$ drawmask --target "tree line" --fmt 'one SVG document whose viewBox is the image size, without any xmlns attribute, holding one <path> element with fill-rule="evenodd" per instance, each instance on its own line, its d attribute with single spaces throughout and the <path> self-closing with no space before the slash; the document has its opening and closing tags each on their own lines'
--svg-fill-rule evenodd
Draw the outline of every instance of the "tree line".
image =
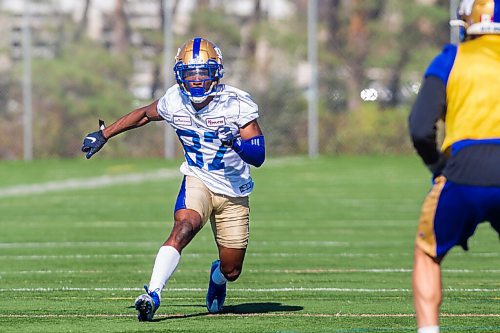
<svg viewBox="0 0 500 333">
<path fill-rule="evenodd" d="M 406 118 L 423 72 L 431 59 L 448 40 L 448 2 L 439 0 L 369 0 L 319 0 L 318 36 L 320 153 L 406 153 L 412 151 L 406 133 Z M 34 158 L 79 156 L 82 136 L 97 127 L 97 119 L 113 120 L 139 106 L 161 96 L 163 92 L 163 29 L 134 31 L 129 22 L 128 1 L 116 0 L 108 22 L 112 35 L 112 43 L 93 41 L 86 34 L 91 0 L 85 0 L 79 20 L 55 14 L 58 39 L 54 58 L 33 60 Z M 288 1 L 295 13 L 285 19 L 272 19 L 264 9 L 264 0 L 254 0 L 251 15 L 242 17 L 225 13 L 225 6 L 235 1 L 198 1 L 185 33 L 174 35 L 174 45 L 178 46 L 191 37 L 202 36 L 216 42 L 222 49 L 227 73 L 223 80 L 250 92 L 259 105 L 270 154 L 304 154 L 307 150 L 307 0 Z M 7 71 L 0 81 L 0 159 L 22 159 L 22 117 L 21 64 L 17 63 Z M 163 127 L 158 125 L 138 134 L 132 131 L 123 135 L 122 140 L 114 140 L 106 156 L 163 156 Z M 146 56 L 153 63 L 150 99 L 136 99 L 130 92 L 131 78 L 134 71 L 134 59 L 145 56 L 140 52 L 145 45 L 153 51 Z M 369 87 L 378 93 L 377 101 L 364 102 L 359 93 Z M 158 14 L 163 25 L 163 1 L 158 0 Z M 134 44 L 131 37 L 137 33 L 142 37 L 141 45 Z M 172 13 L 175 17 L 180 1 L 173 1 Z"/>
</svg>

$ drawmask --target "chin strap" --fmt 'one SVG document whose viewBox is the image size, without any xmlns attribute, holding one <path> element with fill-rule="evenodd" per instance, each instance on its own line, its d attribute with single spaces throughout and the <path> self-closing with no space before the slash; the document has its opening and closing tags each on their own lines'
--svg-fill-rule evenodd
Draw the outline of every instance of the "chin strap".
<svg viewBox="0 0 500 333">
<path fill-rule="evenodd" d="M 208 97 L 208 95 L 204 96 L 198 97 L 189 96 L 189 99 L 194 103 L 198 104 L 204 102 Z"/>
<path fill-rule="evenodd" d="M 214 80 L 210 86 L 209 90 L 208 88 L 209 93 L 207 93 L 201 96 L 193 96 L 193 95 L 191 90 L 195 89 L 199 89 L 204 91 L 203 88 L 192 88 L 190 91 L 187 87 L 186 84 L 182 83 L 183 84 L 179 84 L 182 92 L 189 97 L 190 100 L 194 103 L 201 103 L 206 100 L 209 96 L 213 96 L 216 95 L 217 91 L 216 87 L 218 84 L 218 80 Z"/>
</svg>

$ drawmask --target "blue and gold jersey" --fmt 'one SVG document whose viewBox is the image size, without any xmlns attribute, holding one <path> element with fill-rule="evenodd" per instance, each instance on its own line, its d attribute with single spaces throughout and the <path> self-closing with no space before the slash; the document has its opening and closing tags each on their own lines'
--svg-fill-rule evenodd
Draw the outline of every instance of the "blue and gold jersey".
<svg viewBox="0 0 500 333">
<path fill-rule="evenodd" d="M 446 86 L 446 96 L 445 139 L 441 147 L 442 151 L 458 149 L 471 144 L 491 142 L 500 144 L 500 36 L 486 35 L 463 43 L 458 46 L 450 45 L 446 46 L 441 54 L 435 58 L 427 70 L 425 76 L 438 76 Z"/>
<path fill-rule="evenodd" d="M 467 250 L 467 241 L 474 233 L 480 223 L 488 221 L 496 231 L 500 233 L 500 35 L 484 35 L 465 42 L 458 46 L 447 45 L 433 61 L 426 72 L 424 80 L 409 118 L 410 133 L 416 150 L 433 173 L 434 186 L 427 196 L 422 208 L 416 240 L 416 245 L 426 253 L 434 258 L 442 258 L 453 246 L 460 245 Z M 439 149 L 436 140 L 436 123 L 440 118 L 445 120 L 445 134 L 443 143 Z"/>
</svg>

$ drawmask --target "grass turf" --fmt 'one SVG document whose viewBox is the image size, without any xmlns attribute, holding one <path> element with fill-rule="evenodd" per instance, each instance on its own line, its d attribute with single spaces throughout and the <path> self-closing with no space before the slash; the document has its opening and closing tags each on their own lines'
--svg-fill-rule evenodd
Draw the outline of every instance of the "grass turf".
<svg viewBox="0 0 500 333">
<path fill-rule="evenodd" d="M 204 300 L 210 263 L 217 256 L 210 228 L 206 226 L 184 251 L 179 267 L 163 294 L 162 304 L 153 323 L 136 322 L 133 301 L 147 282 L 157 250 L 169 233 L 172 222 L 172 210 L 181 178 L 151 180 L 138 184 L 118 184 L 99 188 L 52 191 L 38 194 L 0 197 L 0 331 L 35 332 L 318 332 L 415 332 L 411 292 L 411 276 L 413 241 L 421 203 L 430 185 L 429 177 L 417 157 L 386 157 L 324 157 L 313 160 L 303 158 L 269 159 L 262 168 L 253 170 L 256 187 L 251 199 L 251 237 L 243 274 L 238 281 L 229 285 L 225 314 L 207 315 Z M 442 324 L 442 332 L 500 332 L 500 296 L 498 238 L 487 224 L 482 224 L 470 242 L 470 253 L 455 248 L 443 264 L 444 298 Z M 146 172 L 177 165 L 159 160 L 108 160 L 96 158 L 89 161 L 73 160 L 0 163 L 0 191 L 10 186 L 106 175 L 122 175 L 131 172 Z"/>
</svg>

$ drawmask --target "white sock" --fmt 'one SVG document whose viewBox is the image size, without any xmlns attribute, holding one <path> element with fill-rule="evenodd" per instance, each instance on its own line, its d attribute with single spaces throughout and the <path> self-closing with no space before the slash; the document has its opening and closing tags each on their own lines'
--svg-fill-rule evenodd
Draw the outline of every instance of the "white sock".
<svg viewBox="0 0 500 333">
<path fill-rule="evenodd" d="M 149 285 L 148 287 L 149 291 L 156 291 L 160 297 L 160 295 L 166 283 L 174 272 L 180 260 L 180 254 L 174 247 L 170 246 L 162 246 L 159 250 L 157 255 L 155 261 Z"/>
<path fill-rule="evenodd" d="M 439 326 L 425 326 L 427 327 L 422 327 L 418 329 L 418 333 L 439 333 Z"/>
<path fill-rule="evenodd" d="M 220 269 L 220 263 L 217 268 L 214 271 L 212 275 L 212 279 L 217 285 L 221 285 L 227 282 L 228 281 L 226 277 L 223 274 Z"/>
</svg>

